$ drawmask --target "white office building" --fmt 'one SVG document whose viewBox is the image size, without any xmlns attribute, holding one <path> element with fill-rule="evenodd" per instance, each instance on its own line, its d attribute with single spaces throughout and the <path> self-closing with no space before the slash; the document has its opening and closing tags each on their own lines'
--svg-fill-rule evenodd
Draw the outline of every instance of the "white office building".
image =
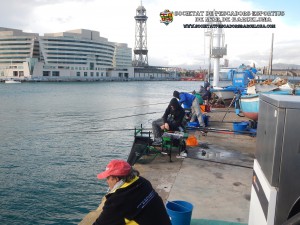
<svg viewBox="0 0 300 225">
<path fill-rule="evenodd" d="M 41 36 L 35 33 L 26 33 L 20 30 L 0 27 L 0 80 L 11 79 L 50 80 L 103 80 L 128 78 L 133 77 L 134 70 L 132 66 L 132 49 L 127 46 L 127 44 L 110 42 L 105 38 L 100 36 L 100 32 L 82 29 L 72 30 L 59 33 L 47 33 Z"/>
</svg>

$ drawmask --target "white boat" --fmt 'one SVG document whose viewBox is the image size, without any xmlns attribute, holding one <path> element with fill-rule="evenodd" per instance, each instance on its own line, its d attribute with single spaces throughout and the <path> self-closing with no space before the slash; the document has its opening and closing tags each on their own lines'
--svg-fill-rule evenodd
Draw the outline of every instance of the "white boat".
<svg viewBox="0 0 300 225">
<path fill-rule="evenodd" d="M 10 84 L 16 84 L 21 83 L 21 81 L 15 80 L 5 80 L 5 83 Z"/>
<path fill-rule="evenodd" d="M 234 95 L 234 93 L 232 89 L 228 89 L 227 87 L 213 87 L 213 88 L 212 92 L 216 94 L 218 97 L 219 98 L 223 99 L 224 100 L 233 99 Z"/>
<path fill-rule="evenodd" d="M 253 68 L 247 69 L 241 69 L 239 68 L 235 70 L 231 70 L 228 72 L 228 76 L 232 78 L 232 83 L 230 86 L 222 87 L 212 87 L 211 92 L 215 93 L 218 97 L 223 99 L 224 100 L 234 99 L 233 98 L 236 93 L 241 93 L 246 90 L 249 82 L 249 80 L 254 78 L 254 75 Z"/>
</svg>

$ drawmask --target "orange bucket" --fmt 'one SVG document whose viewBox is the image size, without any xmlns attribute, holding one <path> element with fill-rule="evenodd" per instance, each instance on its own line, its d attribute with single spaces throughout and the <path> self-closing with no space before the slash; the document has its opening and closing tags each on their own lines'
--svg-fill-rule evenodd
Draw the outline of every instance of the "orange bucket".
<svg viewBox="0 0 300 225">
<path fill-rule="evenodd" d="M 211 110 L 210 109 L 210 105 L 200 105 L 200 108 L 202 113 L 205 112 L 210 112 Z"/>
<path fill-rule="evenodd" d="M 198 141 L 196 137 L 193 135 L 192 135 L 188 137 L 186 141 L 186 145 L 189 146 L 197 146 L 198 145 Z"/>
<path fill-rule="evenodd" d="M 206 111 L 205 110 L 206 106 L 205 108 L 206 105 L 200 105 L 200 108 L 202 113 Z"/>
</svg>

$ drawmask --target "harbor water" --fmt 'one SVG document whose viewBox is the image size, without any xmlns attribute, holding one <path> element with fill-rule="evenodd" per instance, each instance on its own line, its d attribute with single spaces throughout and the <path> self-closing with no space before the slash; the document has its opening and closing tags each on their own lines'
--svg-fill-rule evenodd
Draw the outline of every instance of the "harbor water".
<svg viewBox="0 0 300 225">
<path fill-rule="evenodd" d="M 34 83 L 10 84 L 0 83 L 0 149 L 1 153 L 0 164 L 0 200 L 0 224 L 77 224 L 90 211 L 96 209 L 107 189 L 106 181 L 99 181 L 96 177 L 97 173 L 103 170 L 108 162 L 112 159 L 127 159 L 133 140 L 133 129 L 141 124 L 146 128 L 151 128 L 151 122 L 155 119 L 161 117 L 171 97 L 174 90 L 190 92 L 198 89 L 204 82 L 163 81 L 153 82 L 108 82 Z"/>
</svg>

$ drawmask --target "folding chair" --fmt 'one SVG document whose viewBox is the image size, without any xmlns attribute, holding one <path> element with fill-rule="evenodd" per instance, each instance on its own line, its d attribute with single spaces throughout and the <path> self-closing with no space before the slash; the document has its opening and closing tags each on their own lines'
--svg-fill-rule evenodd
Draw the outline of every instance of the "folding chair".
<svg viewBox="0 0 300 225">
<path fill-rule="evenodd" d="M 142 124 L 140 129 L 135 129 L 134 137 L 134 141 L 129 155 L 127 161 L 130 165 L 133 165 L 137 162 L 142 163 L 146 163 L 150 162 L 155 159 L 157 155 L 161 154 L 162 153 L 150 144 L 152 144 L 152 140 L 150 136 L 151 132 L 149 131 L 147 132 L 143 131 Z"/>
<path fill-rule="evenodd" d="M 162 152 L 167 152 L 167 153 L 169 156 L 169 161 L 172 162 L 171 156 L 172 148 L 174 147 L 178 148 L 178 154 L 179 156 L 181 152 L 186 150 L 186 145 L 185 140 L 188 136 L 188 134 L 184 132 L 165 132 L 162 136 Z"/>
</svg>

